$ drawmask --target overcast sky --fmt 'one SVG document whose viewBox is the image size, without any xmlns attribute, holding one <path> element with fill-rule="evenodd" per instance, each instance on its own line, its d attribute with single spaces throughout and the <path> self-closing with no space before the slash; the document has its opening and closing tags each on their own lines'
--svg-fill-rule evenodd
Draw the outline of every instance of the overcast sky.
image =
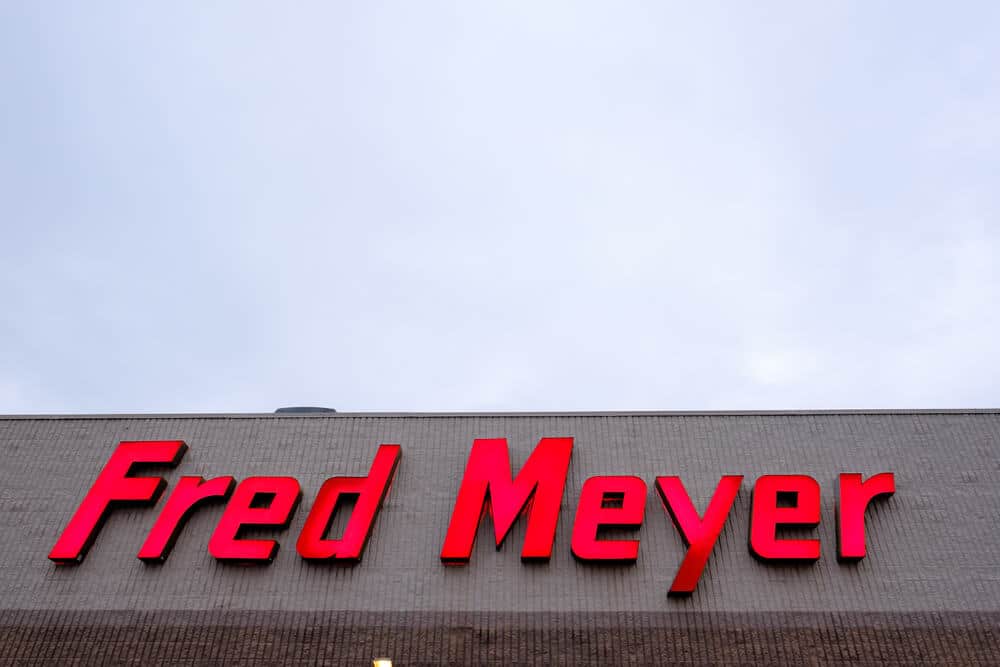
<svg viewBox="0 0 1000 667">
<path fill-rule="evenodd" d="M 269 411 L 309 403 L 345 410 L 547 410 L 999 407 L 1000 393 L 1000 3 L 864 3 L 681 3 L 320 3 L 1 3 L 0 26 L 0 413 Z"/>
</svg>

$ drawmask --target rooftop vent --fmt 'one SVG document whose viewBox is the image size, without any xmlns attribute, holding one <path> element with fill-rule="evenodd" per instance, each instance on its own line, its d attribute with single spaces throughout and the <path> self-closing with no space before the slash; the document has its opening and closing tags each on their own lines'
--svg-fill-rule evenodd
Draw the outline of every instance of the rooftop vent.
<svg viewBox="0 0 1000 667">
<path fill-rule="evenodd" d="M 286 407 L 278 408 L 274 413 L 295 414 L 322 413 L 336 413 L 335 409 L 323 407 L 301 406 L 295 406 L 291 407 Z"/>
</svg>

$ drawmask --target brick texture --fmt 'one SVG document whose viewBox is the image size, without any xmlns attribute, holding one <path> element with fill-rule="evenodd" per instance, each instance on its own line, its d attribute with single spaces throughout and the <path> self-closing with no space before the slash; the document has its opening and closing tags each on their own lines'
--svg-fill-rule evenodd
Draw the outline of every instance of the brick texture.
<svg viewBox="0 0 1000 667">
<path fill-rule="evenodd" d="M 364 664 L 383 652 L 398 664 L 834 663 L 858 661 L 1000 663 L 1000 530 L 1000 411 L 975 412 L 726 414 L 180 416 L 63 418 L 0 417 L 0 535 L 0 650 L 6 662 Z M 208 507 L 193 516 L 165 565 L 148 566 L 134 557 L 156 515 L 156 508 L 114 511 L 82 565 L 56 567 L 45 556 L 119 440 L 184 439 L 191 448 L 177 469 L 162 471 L 171 484 L 179 475 L 295 475 L 305 495 L 289 529 L 273 534 L 284 546 L 271 566 L 245 567 L 216 563 L 205 549 L 222 507 Z M 542 565 L 523 565 L 518 558 L 525 523 L 520 520 L 501 549 L 491 547 L 492 525 L 485 521 L 470 565 L 444 568 L 437 558 L 471 443 L 475 437 L 507 437 L 516 468 L 543 436 L 573 436 L 575 445 L 552 561 Z M 403 458 L 362 563 L 346 568 L 305 563 L 294 553 L 294 542 L 321 482 L 331 475 L 364 475 L 379 443 L 401 443 Z M 751 558 L 746 547 L 752 482 L 766 473 L 806 473 L 822 485 L 821 560 L 807 567 L 765 565 Z M 579 492 L 585 478 L 599 474 L 636 474 L 646 479 L 650 491 L 637 564 L 597 568 L 574 562 L 568 546 Z M 667 590 L 685 548 L 652 490 L 655 475 L 680 474 L 698 506 L 703 509 L 721 474 L 745 474 L 744 485 L 695 594 L 687 599 L 667 598 Z M 854 566 L 835 562 L 835 482 L 838 472 L 896 473 L 897 494 L 868 511 L 869 557 Z"/>
</svg>

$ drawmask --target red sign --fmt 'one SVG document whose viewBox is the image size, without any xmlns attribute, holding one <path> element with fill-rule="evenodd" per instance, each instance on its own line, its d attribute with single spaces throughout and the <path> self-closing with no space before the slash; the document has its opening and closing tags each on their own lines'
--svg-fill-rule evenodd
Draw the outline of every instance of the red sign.
<svg viewBox="0 0 1000 667">
<path fill-rule="evenodd" d="M 499 548 L 520 516 L 526 516 L 526 537 L 520 553 L 523 561 L 550 560 L 573 446 L 573 438 L 542 438 L 516 476 L 512 474 L 506 438 L 474 440 L 439 558 L 447 565 L 462 565 L 470 561 L 480 521 L 488 514 L 494 526 L 495 546 Z M 279 550 L 278 540 L 240 537 L 245 527 L 287 529 L 301 499 L 299 482 L 293 477 L 250 477 L 237 484 L 230 475 L 211 479 L 181 476 L 137 555 L 144 562 L 164 562 L 188 518 L 198 507 L 217 501 L 226 506 L 207 546 L 213 557 L 223 562 L 270 563 Z M 402 455 L 399 444 L 380 445 L 367 477 L 332 477 L 322 484 L 296 544 L 298 554 L 305 560 L 352 563 L 359 562 Z M 149 466 L 177 466 L 187 449 L 183 441 L 120 442 L 48 556 L 57 563 L 81 563 L 108 513 L 119 506 L 154 504 L 167 486 L 163 477 L 134 475 Z M 765 562 L 815 562 L 821 552 L 819 539 L 780 537 L 781 528 L 814 529 L 821 520 L 820 485 L 808 475 L 765 475 L 757 479 L 752 490 L 749 544 L 752 555 Z M 576 509 L 571 542 L 571 554 L 583 563 L 635 563 L 640 549 L 639 539 L 601 537 L 601 529 L 638 530 L 645 518 L 647 483 L 635 476 L 593 476 L 584 482 Z M 742 475 L 723 475 L 703 514 L 696 509 L 679 476 L 657 476 L 654 487 L 665 511 L 688 547 L 669 591 L 673 596 L 693 593 L 743 484 Z M 860 473 L 840 474 L 837 507 L 837 557 L 846 562 L 866 557 L 865 513 L 872 500 L 889 497 L 896 491 L 893 473 L 879 473 L 864 481 Z M 330 524 L 346 498 L 356 499 L 344 532 L 338 540 L 326 537 Z"/>
</svg>

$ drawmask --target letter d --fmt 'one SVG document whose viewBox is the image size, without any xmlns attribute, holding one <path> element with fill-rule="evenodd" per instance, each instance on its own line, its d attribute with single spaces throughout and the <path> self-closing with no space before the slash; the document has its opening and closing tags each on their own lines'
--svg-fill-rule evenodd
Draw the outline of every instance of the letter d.
<svg viewBox="0 0 1000 667">
<path fill-rule="evenodd" d="M 308 560 L 352 563 L 360 561 L 364 548 L 373 528 L 375 519 L 387 492 L 399 460 L 401 447 L 394 444 L 383 444 L 379 448 L 374 461 L 367 477 L 332 477 L 322 485 L 297 542 L 297 550 L 301 557 Z M 357 498 L 351 517 L 340 539 L 325 539 L 325 535 L 331 524 L 341 496 L 352 496 Z"/>
</svg>

